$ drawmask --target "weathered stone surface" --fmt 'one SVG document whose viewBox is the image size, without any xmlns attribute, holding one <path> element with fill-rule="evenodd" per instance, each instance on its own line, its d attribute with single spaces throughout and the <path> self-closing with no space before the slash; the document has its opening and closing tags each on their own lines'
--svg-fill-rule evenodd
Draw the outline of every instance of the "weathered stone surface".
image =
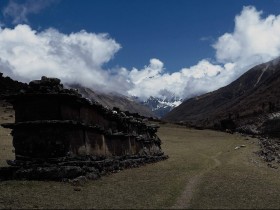
<svg viewBox="0 0 280 210">
<path fill-rule="evenodd" d="M 7 180 L 12 179 L 15 177 L 16 171 L 20 168 L 18 167 L 0 167 L 0 180 Z"/>
<path fill-rule="evenodd" d="M 275 138 L 261 137 L 259 138 L 260 144 L 261 149 L 257 152 L 258 155 L 263 158 L 263 160 L 267 161 L 268 162 L 280 162 L 280 150 L 279 152 L 280 144 L 280 140 Z"/>
<path fill-rule="evenodd" d="M 143 117 L 137 114 L 131 114 L 128 112 L 122 112 L 118 109 L 110 110 L 93 101 L 83 98 L 78 92 L 72 89 L 64 89 L 59 79 L 43 77 L 39 80 L 31 81 L 26 89 L 17 94 L 6 98 L 13 104 L 15 111 L 15 123 L 2 125 L 3 127 L 12 128 L 13 142 L 15 149 L 16 160 L 7 162 L 12 166 L 17 167 L 13 172 L 9 171 L 0 173 L 0 178 L 7 179 L 9 172 L 11 178 L 20 179 L 51 180 L 57 180 L 74 179 L 78 177 L 83 176 L 89 179 L 96 179 L 105 174 L 116 172 L 125 168 L 138 167 L 145 164 L 159 161 L 167 158 L 161 150 L 161 141 L 156 134 L 158 127 L 157 125 L 147 125 Z"/>
<path fill-rule="evenodd" d="M 139 167 L 146 164 L 151 163 L 157 162 L 168 158 L 168 156 L 162 155 L 156 156 L 128 156 L 116 157 L 108 159 L 106 158 L 102 160 L 89 161 L 85 161 L 78 158 L 74 161 L 72 157 L 70 160 L 65 159 L 64 162 L 56 161 L 58 162 L 48 162 L 28 161 L 9 161 L 9 163 L 12 163 L 13 167 L 4 167 L 0 168 L 0 180 L 18 179 L 35 180 L 50 180 L 61 181 L 70 179 L 74 179 L 78 177 L 83 176 L 90 180 L 94 180 L 98 179 L 103 175 L 118 172 L 126 168 L 132 168 Z"/>
</svg>

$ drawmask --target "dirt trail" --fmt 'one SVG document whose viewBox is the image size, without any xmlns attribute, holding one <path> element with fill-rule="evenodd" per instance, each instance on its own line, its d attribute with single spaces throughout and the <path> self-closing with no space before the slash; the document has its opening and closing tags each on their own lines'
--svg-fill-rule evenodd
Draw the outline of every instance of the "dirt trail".
<svg viewBox="0 0 280 210">
<path fill-rule="evenodd" d="M 220 152 L 212 156 L 208 156 L 204 154 L 200 154 L 200 155 L 210 159 L 215 163 L 208 168 L 202 171 L 190 179 L 181 195 L 179 197 L 175 204 L 172 207 L 172 209 L 185 209 L 189 208 L 190 202 L 193 196 L 195 189 L 197 189 L 197 188 L 201 181 L 203 176 L 208 172 L 220 166 L 221 164 L 220 160 L 216 158 L 222 153 Z"/>
</svg>

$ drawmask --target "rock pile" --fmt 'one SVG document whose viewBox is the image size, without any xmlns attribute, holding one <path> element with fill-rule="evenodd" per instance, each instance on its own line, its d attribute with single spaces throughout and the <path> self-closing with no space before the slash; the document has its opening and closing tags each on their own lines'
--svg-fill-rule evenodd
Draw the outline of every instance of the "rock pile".
<svg viewBox="0 0 280 210">
<path fill-rule="evenodd" d="M 280 163 L 280 139 L 270 138 L 265 137 L 261 137 L 259 138 L 260 142 L 261 150 L 256 153 L 266 161 L 269 162 L 275 162 Z"/>
<path fill-rule="evenodd" d="M 16 160 L 12 161 L 8 161 L 9 167 L 0 167 L 0 180 L 20 179 L 31 180 L 43 180 L 64 181 L 70 179 L 74 179 L 78 177 L 83 176 L 90 180 L 95 180 L 100 178 L 101 176 L 106 175 L 111 173 L 115 173 L 128 168 L 133 168 L 142 166 L 149 163 L 154 163 L 168 158 L 168 156 L 162 155 L 155 156 L 139 155 L 134 156 L 104 157 L 91 156 L 83 157 L 67 158 L 52 160 L 45 161 L 41 160 L 20 161 Z"/>
<path fill-rule="evenodd" d="M 16 160 L 7 162 L 11 167 L 0 168 L 0 179 L 16 179 L 61 180 L 83 176 L 97 178 L 101 175 L 132 167 L 137 167 L 144 164 L 159 161 L 168 158 L 161 150 L 161 141 L 156 134 L 158 127 L 157 125 L 148 125 L 144 118 L 136 114 L 131 114 L 127 112 L 123 112 L 116 108 L 113 110 L 107 109 L 98 103 L 82 97 L 75 89 L 64 89 L 59 79 L 53 78 L 42 77 L 41 80 L 36 80 L 29 83 L 28 87 L 21 91 L 19 94 L 7 96 L 7 100 L 13 104 L 15 111 L 15 123 L 1 125 L 7 128 L 12 128 L 13 142 L 15 149 Z"/>
</svg>

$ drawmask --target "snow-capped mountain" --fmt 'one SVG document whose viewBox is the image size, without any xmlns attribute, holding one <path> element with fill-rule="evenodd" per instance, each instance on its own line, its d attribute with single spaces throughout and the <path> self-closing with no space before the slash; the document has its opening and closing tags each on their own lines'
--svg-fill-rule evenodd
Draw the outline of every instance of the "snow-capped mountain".
<svg viewBox="0 0 280 210">
<path fill-rule="evenodd" d="M 149 107 L 155 114 L 157 116 L 161 118 L 162 117 L 169 112 L 174 108 L 178 106 L 182 103 L 182 99 L 178 99 L 168 100 L 157 97 L 151 97 L 142 103 L 145 105 Z"/>
<path fill-rule="evenodd" d="M 96 101 L 100 103 L 104 106 L 110 108 L 117 107 L 124 111 L 128 111 L 132 113 L 138 113 L 143 116 L 156 118 L 160 118 L 162 117 L 173 109 L 181 104 L 183 100 L 179 97 L 172 93 L 166 90 L 159 91 L 159 96 L 155 97 L 151 96 L 146 100 L 141 99 L 136 96 L 125 96 L 115 92 L 107 93 L 102 92 L 94 91 L 89 88 L 83 87 L 79 85 L 75 84 L 70 85 L 68 84 L 69 88 L 73 88 L 78 89 L 79 93 L 80 93 L 85 97 Z"/>
<path fill-rule="evenodd" d="M 156 97 L 151 96 L 145 101 L 141 103 L 143 104 L 150 108 L 155 115 L 161 118 L 162 117 L 169 112 L 174 108 L 178 106 L 182 103 L 183 99 L 170 92 L 165 90 L 164 90 L 160 92 L 160 96 Z"/>
</svg>

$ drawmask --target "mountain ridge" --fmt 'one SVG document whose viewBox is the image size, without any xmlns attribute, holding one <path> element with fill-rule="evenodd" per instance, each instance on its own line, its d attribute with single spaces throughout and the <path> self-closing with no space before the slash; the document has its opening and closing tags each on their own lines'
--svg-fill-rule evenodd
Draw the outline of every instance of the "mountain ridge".
<svg viewBox="0 0 280 210">
<path fill-rule="evenodd" d="M 89 88 L 81 86 L 82 85 L 75 84 L 69 85 L 68 83 L 68 87 L 77 89 L 79 93 L 83 95 L 86 98 L 96 101 L 104 106 L 109 108 L 112 109 L 116 107 L 123 111 L 128 111 L 131 113 L 137 113 L 142 116 L 147 117 L 157 118 L 157 117 L 150 109 L 132 98 L 129 97 L 118 93 L 105 93 L 97 91 L 95 91 Z"/>
<path fill-rule="evenodd" d="M 280 105 L 279 101 L 280 95 L 279 87 L 280 81 L 280 59 L 278 58 L 271 61 L 255 66 L 239 77 L 239 78 L 228 85 L 217 90 L 187 100 L 163 117 L 164 120 L 176 122 L 182 122 L 201 127 L 212 128 L 221 126 L 221 120 L 233 120 L 237 127 L 241 127 L 250 124 L 254 125 L 256 127 L 260 127 L 264 120 L 257 120 L 256 118 L 260 117 L 264 119 L 267 114 L 279 111 L 280 109 Z M 249 121 L 255 119 L 255 123 L 250 123 Z"/>
</svg>

